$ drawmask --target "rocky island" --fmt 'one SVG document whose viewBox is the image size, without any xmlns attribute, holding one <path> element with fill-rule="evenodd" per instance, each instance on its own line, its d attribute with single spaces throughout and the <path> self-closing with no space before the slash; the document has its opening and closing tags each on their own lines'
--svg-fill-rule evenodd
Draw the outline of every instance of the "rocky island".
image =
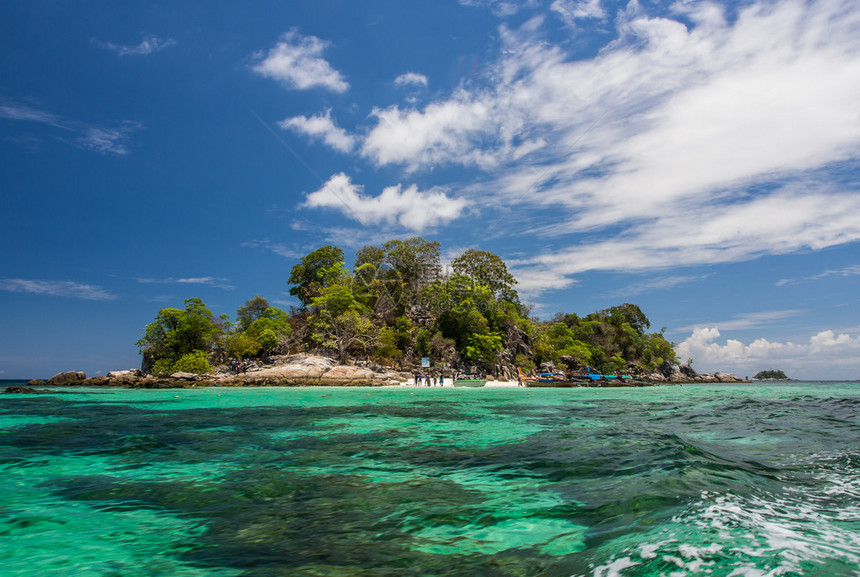
<svg viewBox="0 0 860 577">
<path fill-rule="evenodd" d="M 88 378 L 80 372 L 61 373 L 45 381 L 33 381 L 30 386 L 116 386 L 142 388 L 216 386 L 382 386 L 403 384 L 418 374 L 450 377 L 456 372 L 476 374 L 489 380 L 516 381 L 520 373 L 533 376 L 545 371 L 578 374 L 625 375 L 625 385 L 700 382 L 742 382 L 737 377 L 723 373 L 701 375 L 677 360 L 673 344 L 664 337 L 664 330 L 649 333 L 650 321 L 636 304 L 624 303 L 581 316 L 575 313 L 558 313 L 546 321 L 532 316 L 533 305 L 523 304 L 516 290 L 517 282 L 499 255 L 475 249 L 466 250 L 443 271 L 439 242 L 416 237 L 359 249 L 352 270 L 347 268 L 342 249 L 331 245 L 321 247 L 302 257 L 292 269 L 287 283 L 300 305 L 287 311 L 273 306 L 262 296 L 253 297 L 237 309 L 235 322 L 227 314 L 216 317 L 200 298 L 186 298 L 183 308 L 162 308 L 137 342 L 142 358 L 141 368 Z"/>
</svg>

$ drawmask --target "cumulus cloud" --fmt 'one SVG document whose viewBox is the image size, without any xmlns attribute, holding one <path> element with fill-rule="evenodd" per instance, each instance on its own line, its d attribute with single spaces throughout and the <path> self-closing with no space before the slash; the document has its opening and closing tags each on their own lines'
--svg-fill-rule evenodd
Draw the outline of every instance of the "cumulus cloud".
<svg viewBox="0 0 860 577">
<path fill-rule="evenodd" d="M 275 79 L 288 89 L 306 90 L 316 88 L 326 89 L 338 93 L 346 92 L 350 85 L 344 80 L 340 72 L 334 69 L 321 55 L 329 43 L 314 36 L 302 36 L 295 30 L 283 34 L 280 41 L 265 54 L 261 52 L 254 55 L 257 63 L 251 69 L 265 77 Z"/>
<path fill-rule="evenodd" d="M 413 72 L 409 72 L 399 76 L 395 79 L 394 84 L 399 87 L 412 86 L 428 87 L 428 78 L 422 74 Z"/>
<path fill-rule="evenodd" d="M 169 38 L 164 39 L 149 35 L 145 35 L 142 41 L 136 45 L 118 45 L 111 42 L 104 42 L 93 39 L 93 43 L 105 49 L 113 52 L 120 56 L 135 55 L 148 55 L 162 50 L 169 47 L 176 45 L 176 41 Z"/>
<path fill-rule="evenodd" d="M 335 124 L 331 117 L 331 109 L 327 109 L 324 114 L 315 115 L 311 117 L 299 116 L 285 119 L 279 123 L 280 127 L 312 138 L 321 140 L 330 147 L 341 152 L 347 153 L 353 150 L 356 144 L 356 138 Z"/>
<path fill-rule="evenodd" d="M 691 336 L 676 346 L 678 357 L 684 361 L 690 358 L 694 359 L 697 369 L 701 372 L 720 370 L 730 371 L 741 376 L 751 376 L 760 370 L 771 369 L 781 369 L 791 378 L 809 379 L 824 378 L 845 378 L 847 374 L 853 377 L 860 368 L 860 335 L 845 332 L 837 333 L 829 329 L 817 332 L 803 342 L 776 342 L 761 338 L 747 344 L 735 339 L 727 339 L 724 343 L 717 342 L 721 335 L 717 327 L 702 327 L 694 330 Z"/>
<path fill-rule="evenodd" d="M 459 163 L 482 166 L 488 168 L 496 163 L 491 155 L 482 150 L 481 141 L 486 134 L 494 130 L 495 122 L 492 116 L 492 109 L 482 102 L 473 100 L 463 93 L 463 97 L 432 104 L 422 111 L 411 109 L 404 110 L 396 106 L 374 110 L 373 115 L 378 122 L 365 139 L 360 152 L 378 165 L 403 164 L 410 170 L 447 163 L 456 158 Z"/>
<path fill-rule="evenodd" d="M 404 188 L 400 185 L 386 187 L 379 195 L 374 197 L 363 194 L 363 186 L 353 184 L 348 176 L 342 172 L 333 176 L 318 190 L 308 195 L 303 206 L 309 208 L 331 208 L 339 211 L 364 225 L 397 224 L 409 230 L 418 231 L 459 218 L 466 206 L 466 201 L 461 198 L 451 198 L 441 190 L 421 191 L 414 185 Z"/>
<path fill-rule="evenodd" d="M 41 295 L 59 296 L 79 299 L 100 301 L 115 300 L 117 296 L 100 287 L 73 281 L 56 281 L 13 278 L 0 279 L 0 290 L 11 292 Z"/>
</svg>

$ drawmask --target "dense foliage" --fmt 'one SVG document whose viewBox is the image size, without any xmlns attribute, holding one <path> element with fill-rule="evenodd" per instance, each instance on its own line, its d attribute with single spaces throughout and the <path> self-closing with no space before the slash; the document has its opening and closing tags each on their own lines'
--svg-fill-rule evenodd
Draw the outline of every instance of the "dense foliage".
<svg viewBox="0 0 860 577">
<path fill-rule="evenodd" d="M 328 352 L 342 361 L 355 357 L 408 370 L 415 367 L 422 357 L 429 357 L 434 365 L 511 376 L 519 366 L 526 371 L 550 367 L 560 370 L 644 373 L 678 364 L 672 344 L 659 332 L 648 332 L 651 323 L 637 305 L 626 303 L 582 316 L 563 312 L 544 322 L 529 315 L 516 290 L 517 282 L 499 255 L 470 248 L 452 261 L 449 273 L 442 272 L 439 243 L 417 237 L 366 246 L 357 251 L 352 271 L 345 264 L 343 249 L 330 245 L 311 251 L 292 268 L 288 281 L 290 291 L 302 305 L 288 313 L 272 306 L 259 294 L 237 309 L 235 325 L 225 315 L 216 320 L 200 299 L 187 299 L 185 310 L 163 308 L 138 344 L 144 357 L 144 365 L 161 374 L 193 366 L 208 370 L 208 363 L 301 351 Z"/>
<path fill-rule="evenodd" d="M 788 378 L 784 372 L 780 370 L 765 370 L 757 373 L 753 378 L 756 380 L 788 380 Z"/>
</svg>

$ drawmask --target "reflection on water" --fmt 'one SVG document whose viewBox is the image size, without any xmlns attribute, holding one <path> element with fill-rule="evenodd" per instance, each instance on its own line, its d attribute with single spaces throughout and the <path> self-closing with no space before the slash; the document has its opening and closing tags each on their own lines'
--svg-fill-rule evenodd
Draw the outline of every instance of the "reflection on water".
<svg viewBox="0 0 860 577">
<path fill-rule="evenodd" d="M 5 490 L 0 495 L 0 562 L 6 575 L 550 575 L 857 575 L 860 564 L 860 388 L 853 384 L 818 383 L 771 386 L 701 386 L 630 389 L 289 389 L 285 388 L 160 391 L 115 390 L 58 395 L 4 396 L 0 400 L 0 470 Z"/>
</svg>

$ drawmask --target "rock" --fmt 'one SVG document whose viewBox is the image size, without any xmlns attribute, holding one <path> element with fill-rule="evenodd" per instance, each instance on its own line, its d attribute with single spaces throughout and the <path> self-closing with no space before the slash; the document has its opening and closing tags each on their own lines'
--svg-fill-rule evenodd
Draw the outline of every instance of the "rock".
<svg viewBox="0 0 860 577">
<path fill-rule="evenodd" d="M 193 373 L 184 372 L 180 372 L 182 371 L 171 374 L 170 377 L 171 379 L 186 380 L 193 380 L 197 379 L 198 375 Z"/>
<path fill-rule="evenodd" d="M 136 377 L 141 377 L 144 375 L 140 369 L 127 369 L 129 370 L 112 371 L 107 373 L 107 377 L 111 379 L 123 378 Z"/>
<path fill-rule="evenodd" d="M 51 391 L 42 390 L 38 390 L 28 387 L 14 386 L 10 386 L 5 389 L 4 394 L 24 394 L 45 393 Z"/>
<path fill-rule="evenodd" d="M 319 385 L 350 386 L 366 386 L 371 385 L 377 375 L 373 370 L 359 367 L 339 365 L 332 368 L 324 373 L 319 380 Z"/>
<path fill-rule="evenodd" d="M 744 382 L 734 375 L 728 373 L 718 372 L 714 374 L 714 376 L 718 382 L 725 383 Z"/>
<path fill-rule="evenodd" d="M 43 386 L 47 385 L 47 382 L 43 380 L 39 379 L 35 379 L 28 381 L 26 386 L 33 388 L 31 387 Z"/>
<path fill-rule="evenodd" d="M 682 365 L 678 367 L 679 371 L 686 377 L 694 380 L 698 378 L 699 376 L 693 368 L 688 365 Z"/>
<path fill-rule="evenodd" d="M 86 379 L 86 375 L 84 372 L 76 371 L 70 371 L 63 373 L 59 373 L 50 378 L 47 382 L 48 385 L 60 386 L 81 384 Z"/>
</svg>

